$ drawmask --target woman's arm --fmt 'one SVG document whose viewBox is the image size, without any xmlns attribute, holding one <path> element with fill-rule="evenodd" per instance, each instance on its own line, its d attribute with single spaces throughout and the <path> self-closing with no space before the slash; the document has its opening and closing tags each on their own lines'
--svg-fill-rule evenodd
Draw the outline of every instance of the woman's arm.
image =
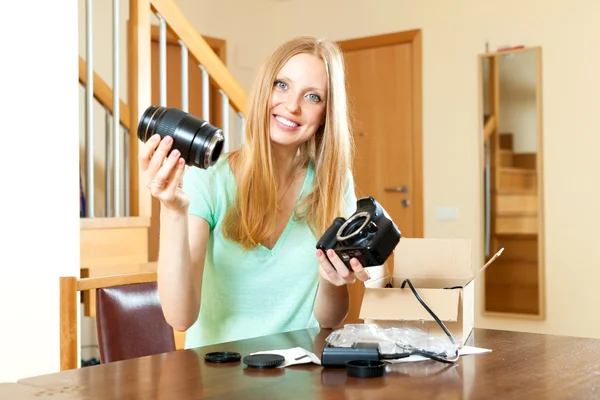
<svg viewBox="0 0 600 400">
<path fill-rule="evenodd" d="M 158 264 L 158 289 L 164 315 L 168 323 L 177 331 L 185 331 L 197 320 L 199 310 L 201 294 L 203 269 L 209 232 L 209 225 L 205 219 L 187 214 L 187 209 L 182 211 L 174 211 L 167 209 L 162 209 L 160 216 L 160 236 Z"/>
<path fill-rule="evenodd" d="M 348 312 L 349 308 L 349 291 L 347 285 L 337 286 L 334 285 L 326 279 L 320 278 L 317 294 L 314 307 L 314 313 L 317 320 L 322 328 L 332 329 L 338 326 L 342 323 Z"/>
<path fill-rule="evenodd" d="M 320 264 L 319 270 L 320 276 L 319 285 L 315 301 L 314 312 L 316 318 L 322 328 L 334 328 L 342 323 L 348 313 L 349 307 L 349 290 L 347 285 L 353 283 L 357 279 L 364 282 L 371 278 L 368 273 L 355 258 L 351 259 L 350 263 L 354 272 L 349 271 L 333 250 L 328 250 L 327 258 L 321 250 L 317 250 L 317 254 Z"/>
</svg>

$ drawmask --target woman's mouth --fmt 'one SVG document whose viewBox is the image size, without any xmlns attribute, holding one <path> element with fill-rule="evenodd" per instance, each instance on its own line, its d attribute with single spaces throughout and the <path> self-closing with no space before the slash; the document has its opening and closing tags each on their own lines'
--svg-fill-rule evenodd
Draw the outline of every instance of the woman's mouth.
<svg viewBox="0 0 600 400">
<path fill-rule="evenodd" d="M 274 115 L 274 117 L 280 127 L 290 129 L 294 129 L 300 126 L 301 125 L 293 121 L 287 119 L 278 115 Z"/>
</svg>

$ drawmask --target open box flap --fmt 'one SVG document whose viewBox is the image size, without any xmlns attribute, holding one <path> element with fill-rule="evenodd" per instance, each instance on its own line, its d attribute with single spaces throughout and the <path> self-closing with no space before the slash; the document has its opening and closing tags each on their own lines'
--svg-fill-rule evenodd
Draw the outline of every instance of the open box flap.
<svg viewBox="0 0 600 400">
<path fill-rule="evenodd" d="M 369 288 L 365 289 L 361 308 L 359 318 L 363 319 L 368 318 L 368 319 L 402 321 L 416 321 L 414 320 L 434 321 L 433 318 L 421 304 L 408 286 L 403 289 L 397 288 Z M 424 302 L 428 305 L 441 321 L 457 321 L 459 313 L 459 308 L 460 292 L 456 290 L 424 289 L 417 289 L 417 291 Z"/>
<path fill-rule="evenodd" d="M 397 279 L 435 279 L 439 280 L 443 279 L 462 280 L 465 284 L 477 275 L 478 268 L 473 268 L 471 251 L 472 243 L 469 239 L 456 239 L 402 238 L 395 250 L 393 276 Z"/>
<path fill-rule="evenodd" d="M 421 287 L 448 287 L 465 286 L 469 283 L 500 256 L 504 249 L 499 250 L 482 268 L 472 262 L 472 241 L 468 239 L 458 239 L 402 238 L 395 250 L 393 278 L 395 282 L 400 282 L 405 279 L 421 282 Z"/>
</svg>

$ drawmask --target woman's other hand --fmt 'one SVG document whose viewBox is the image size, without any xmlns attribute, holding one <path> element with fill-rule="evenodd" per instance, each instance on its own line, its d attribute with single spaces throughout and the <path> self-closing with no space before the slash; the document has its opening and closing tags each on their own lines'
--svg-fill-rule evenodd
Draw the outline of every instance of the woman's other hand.
<svg viewBox="0 0 600 400">
<path fill-rule="evenodd" d="M 350 260 L 352 271 L 349 270 L 343 262 L 333 250 L 328 250 L 326 255 L 322 250 L 318 249 L 317 252 L 317 257 L 320 263 L 319 272 L 321 277 L 336 286 L 341 286 L 354 283 L 356 279 L 365 282 L 371 278 L 368 272 L 355 257 Z"/>
<path fill-rule="evenodd" d="M 145 143 L 141 144 L 138 154 L 138 161 L 142 178 L 149 189 L 153 197 L 157 198 L 161 203 L 165 207 L 172 210 L 181 210 L 189 207 L 189 198 L 182 190 L 183 178 L 183 174 L 185 167 L 185 162 L 177 149 L 173 150 L 169 155 L 173 142 L 172 137 L 166 136 L 161 140 L 160 135 L 156 134 Z"/>
</svg>

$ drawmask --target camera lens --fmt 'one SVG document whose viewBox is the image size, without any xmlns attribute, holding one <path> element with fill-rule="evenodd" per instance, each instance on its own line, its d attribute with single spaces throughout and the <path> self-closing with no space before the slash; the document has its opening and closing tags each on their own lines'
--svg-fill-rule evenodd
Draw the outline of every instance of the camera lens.
<svg viewBox="0 0 600 400">
<path fill-rule="evenodd" d="M 187 165 L 194 166 L 205 169 L 215 164 L 223 151 L 224 137 L 221 130 L 213 126 L 207 122 L 178 109 L 158 106 L 151 106 L 146 109 L 139 122 L 137 136 L 144 144 L 149 138 L 158 133 L 163 138 L 170 135 L 173 139 L 172 150 L 177 148 Z"/>
</svg>

